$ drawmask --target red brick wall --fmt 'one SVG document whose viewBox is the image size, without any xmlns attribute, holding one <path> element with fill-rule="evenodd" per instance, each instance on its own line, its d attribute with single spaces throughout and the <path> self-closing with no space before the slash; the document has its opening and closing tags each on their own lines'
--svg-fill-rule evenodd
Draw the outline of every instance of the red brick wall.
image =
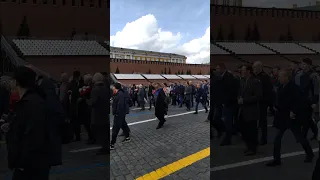
<svg viewBox="0 0 320 180">
<path fill-rule="evenodd" d="M 38 56 L 36 57 L 26 57 L 25 60 L 45 72 L 46 72 L 55 79 L 60 79 L 60 77 L 61 73 L 66 72 L 71 76 L 74 70 L 79 70 L 83 76 L 85 74 L 87 73 L 91 73 L 92 75 L 96 72 L 109 72 L 110 65 L 109 62 L 109 57 L 107 56 L 53 56 L 49 57 L 43 56 Z"/>
<path fill-rule="evenodd" d="M 167 74 L 169 71 L 169 67 L 171 71 L 171 74 L 174 74 L 178 72 L 178 71 L 182 72 L 182 71 L 186 74 L 187 70 L 191 70 L 192 74 L 198 74 L 201 70 L 202 74 L 209 74 L 210 69 L 210 65 L 190 64 L 165 63 L 163 62 L 153 62 L 129 60 L 113 59 L 111 59 L 110 65 L 111 69 L 111 73 L 115 73 L 117 66 L 120 72 L 121 73 L 125 73 L 123 74 L 129 73 L 129 74 L 134 72 L 137 73 L 147 73 L 150 69 L 152 74 L 160 74 L 166 68 Z"/>
<path fill-rule="evenodd" d="M 0 2 L 0 17 L 2 25 L 3 34 L 7 36 L 16 36 L 21 22 L 22 22 L 23 16 L 27 16 L 27 22 L 29 26 L 31 36 L 38 37 L 71 37 L 72 29 L 75 28 L 78 35 L 87 32 L 91 35 L 101 36 L 108 40 L 110 35 L 110 6 L 104 3 L 106 0 L 102 0 L 102 8 L 98 8 L 98 0 L 94 0 L 96 7 L 92 8 L 89 7 L 89 1 L 85 1 L 86 7 L 80 7 L 80 1 L 76 0 L 76 7 L 71 7 L 71 0 L 66 0 L 67 5 L 62 5 L 62 0 L 55 1 L 60 5 L 53 5 L 51 0 L 47 0 L 49 4 L 40 4 L 43 0 L 37 0 L 38 4 L 34 5 L 32 0 L 26 0 L 27 4 L 18 3 L 20 0 L 14 3 L 12 0 L 5 0 L 8 2 Z"/>
<path fill-rule="evenodd" d="M 311 12 L 298 10 L 286 9 L 248 8 L 250 7 L 227 7 L 215 5 L 211 5 L 211 34 L 212 38 L 216 39 L 218 34 L 218 30 L 220 25 L 222 26 L 224 38 L 226 40 L 230 31 L 230 26 L 234 24 L 235 34 L 235 40 L 244 40 L 247 30 L 248 25 L 250 25 L 252 29 L 255 21 L 258 26 L 261 38 L 261 40 L 268 41 L 278 41 L 281 34 L 286 36 L 287 34 L 288 25 L 290 25 L 292 34 L 294 40 L 307 41 L 312 41 L 314 37 L 318 37 L 318 33 L 320 32 L 320 26 L 313 26 L 320 23 L 320 12 Z M 261 11 L 263 11 L 263 16 L 261 15 Z M 222 13 L 222 9 L 224 9 L 224 13 Z M 245 15 L 245 11 L 247 11 L 247 15 Z M 282 12 L 284 12 L 284 16 L 282 16 Z M 293 13 L 294 17 L 291 17 Z M 253 12 L 251 16 L 251 11 Z M 235 11 L 235 14 L 232 13 Z M 240 10 L 241 16 L 239 13 Z M 271 16 L 274 14 L 274 17 Z"/>
</svg>

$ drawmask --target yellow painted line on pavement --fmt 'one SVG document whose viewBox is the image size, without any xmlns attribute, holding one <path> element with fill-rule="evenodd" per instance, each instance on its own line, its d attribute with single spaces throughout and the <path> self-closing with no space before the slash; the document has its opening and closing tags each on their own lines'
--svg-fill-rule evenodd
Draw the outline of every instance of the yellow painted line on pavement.
<svg viewBox="0 0 320 180">
<path fill-rule="evenodd" d="M 184 168 L 189 166 L 194 163 L 203 159 L 209 156 L 210 156 L 210 147 L 207 148 L 202 150 L 198 152 L 181 159 L 177 161 L 167 165 L 149 173 L 135 179 L 138 180 L 158 180 L 176 172 Z"/>
</svg>

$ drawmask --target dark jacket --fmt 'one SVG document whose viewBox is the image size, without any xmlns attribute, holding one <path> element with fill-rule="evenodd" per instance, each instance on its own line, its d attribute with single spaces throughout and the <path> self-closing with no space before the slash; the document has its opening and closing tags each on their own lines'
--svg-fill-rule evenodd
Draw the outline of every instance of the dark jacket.
<svg viewBox="0 0 320 180">
<path fill-rule="evenodd" d="M 192 92 L 192 86 L 190 85 L 188 86 L 186 86 L 185 89 L 185 99 L 186 101 L 190 101 L 191 100 Z"/>
<path fill-rule="evenodd" d="M 260 102 L 261 103 L 266 104 L 264 105 L 269 105 L 274 103 L 275 98 L 275 94 L 272 81 L 270 76 L 264 72 L 260 72 L 260 73 L 256 75 L 256 78 L 260 80 L 262 88 L 262 96 Z"/>
<path fill-rule="evenodd" d="M 120 89 L 115 95 L 115 97 L 113 101 L 112 108 L 112 112 L 114 116 L 119 117 L 125 118 L 126 114 L 127 114 L 126 110 L 128 105 L 126 101 L 126 94 L 123 89 Z"/>
<path fill-rule="evenodd" d="M 196 91 L 195 97 L 195 101 L 198 103 L 205 103 L 203 102 L 207 99 L 205 99 L 206 95 L 205 90 L 202 88 L 197 88 Z"/>
<path fill-rule="evenodd" d="M 0 86 L 0 98 L 1 96 L 0 101 L 0 117 L 3 114 L 8 114 L 9 112 L 9 106 L 10 96 L 10 92 L 5 88 Z"/>
<path fill-rule="evenodd" d="M 45 96 L 45 100 L 47 109 L 48 120 L 49 142 L 50 164 L 54 166 L 57 165 L 61 165 L 62 163 L 62 133 L 63 125 L 66 116 L 62 105 L 59 100 L 59 98 L 55 91 L 55 87 L 53 83 L 50 79 L 44 78 L 41 83 L 39 87 L 43 92 Z"/>
<path fill-rule="evenodd" d="M 137 101 L 140 103 L 138 104 L 144 105 L 145 104 L 145 100 L 146 94 L 145 90 L 142 86 L 142 88 L 139 88 L 137 96 Z"/>
<path fill-rule="evenodd" d="M 253 76 L 252 76 L 247 79 L 242 79 L 240 85 L 239 97 L 243 97 L 243 103 L 239 108 L 239 119 L 240 117 L 242 121 L 255 121 L 259 120 L 259 101 L 262 95 L 262 91 L 261 84 L 259 80 Z"/>
<path fill-rule="evenodd" d="M 91 93 L 91 97 L 89 105 L 91 105 L 92 110 L 91 113 L 91 124 L 96 125 L 104 125 L 109 124 L 109 113 L 108 109 L 110 108 L 110 104 L 109 87 L 108 87 L 102 82 L 94 85 L 92 90 Z"/>
<path fill-rule="evenodd" d="M 290 112 L 294 113 L 298 116 L 300 116 L 302 111 L 303 106 L 301 96 L 302 93 L 297 85 L 293 82 L 290 82 L 286 85 L 281 85 L 278 90 L 276 98 L 275 107 L 277 110 L 275 114 L 274 121 L 274 126 L 279 129 L 287 128 L 289 124 L 290 125 L 291 121 L 290 116 Z"/>
<path fill-rule="evenodd" d="M 48 125 L 46 110 L 46 103 L 43 97 L 41 97 L 35 90 L 30 90 L 25 93 L 21 99 L 17 102 L 14 113 L 16 114 L 13 120 L 10 125 L 10 129 L 7 135 L 8 160 L 8 164 L 10 169 L 19 168 L 34 167 L 33 168 L 49 166 L 48 137 L 47 129 Z"/>
<path fill-rule="evenodd" d="M 166 96 L 162 88 L 161 88 L 156 96 L 155 103 L 155 115 L 156 117 L 160 116 L 160 117 L 164 115 L 166 113 L 165 111 L 166 105 L 165 100 Z"/>
<path fill-rule="evenodd" d="M 148 94 L 149 98 L 151 96 L 153 96 L 152 91 L 153 93 L 154 87 L 151 85 L 150 84 L 148 90 Z"/>
<path fill-rule="evenodd" d="M 222 96 L 222 80 L 218 78 L 215 74 L 211 74 L 210 82 L 211 86 L 210 91 L 211 91 L 210 94 L 211 104 L 213 105 L 218 104 L 222 104 L 223 98 L 222 100 L 221 94 Z"/>
<path fill-rule="evenodd" d="M 302 92 L 302 96 L 303 100 L 311 106 L 311 104 L 317 104 L 319 101 L 319 80 L 318 75 L 315 75 L 314 72 L 310 71 L 309 72 L 303 73 L 300 77 L 300 89 Z"/>
<path fill-rule="evenodd" d="M 225 107 L 233 107 L 237 105 L 237 97 L 239 88 L 239 84 L 237 82 L 236 78 L 230 73 L 229 72 L 225 72 L 225 73 L 221 78 L 221 82 L 222 88 L 220 92 L 221 93 L 222 105 L 223 103 Z"/>
</svg>

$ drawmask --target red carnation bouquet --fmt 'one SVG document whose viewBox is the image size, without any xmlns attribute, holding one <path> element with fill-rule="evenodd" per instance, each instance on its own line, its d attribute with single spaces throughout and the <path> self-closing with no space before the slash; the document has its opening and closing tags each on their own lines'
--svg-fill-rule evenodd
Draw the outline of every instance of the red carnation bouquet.
<svg viewBox="0 0 320 180">
<path fill-rule="evenodd" d="M 86 96 L 90 94 L 92 89 L 90 86 L 85 86 L 79 89 L 80 95 L 82 97 Z"/>
</svg>

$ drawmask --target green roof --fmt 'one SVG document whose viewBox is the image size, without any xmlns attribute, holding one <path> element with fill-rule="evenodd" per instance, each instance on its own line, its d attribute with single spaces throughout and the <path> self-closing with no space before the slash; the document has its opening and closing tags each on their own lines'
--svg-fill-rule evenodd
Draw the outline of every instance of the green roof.
<svg viewBox="0 0 320 180">
<path fill-rule="evenodd" d="M 293 9 L 299 10 L 314 11 L 320 11 L 320 6 L 319 5 L 315 5 L 313 6 L 308 6 L 295 8 Z"/>
</svg>

